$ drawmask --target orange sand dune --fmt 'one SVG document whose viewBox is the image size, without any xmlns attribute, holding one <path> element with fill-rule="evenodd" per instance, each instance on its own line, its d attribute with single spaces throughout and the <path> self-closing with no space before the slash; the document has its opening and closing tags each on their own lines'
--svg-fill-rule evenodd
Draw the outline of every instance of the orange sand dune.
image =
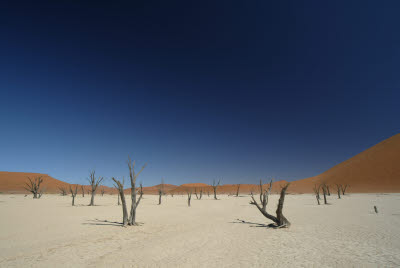
<svg viewBox="0 0 400 268">
<path fill-rule="evenodd" d="M 381 142 L 351 158 L 335 166 L 321 174 L 314 177 L 304 179 L 292 182 L 289 191 L 299 193 L 311 193 L 314 185 L 324 182 L 334 188 L 335 184 L 349 184 L 348 192 L 355 192 L 363 193 L 374 192 L 400 192 L 400 134 L 398 134 Z"/>
</svg>

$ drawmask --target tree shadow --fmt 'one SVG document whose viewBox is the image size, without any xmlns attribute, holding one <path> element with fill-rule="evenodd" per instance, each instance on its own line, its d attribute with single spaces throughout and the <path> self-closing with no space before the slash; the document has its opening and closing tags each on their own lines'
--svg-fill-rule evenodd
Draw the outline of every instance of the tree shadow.
<svg viewBox="0 0 400 268">
<path fill-rule="evenodd" d="M 242 224 L 246 224 L 251 226 L 248 227 L 258 227 L 269 228 L 276 229 L 277 227 L 276 225 L 272 223 L 270 224 L 265 224 L 250 222 L 238 219 L 235 219 L 237 220 L 229 223 Z"/>
<path fill-rule="evenodd" d="M 102 220 L 97 219 L 93 220 L 89 220 L 85 223 L 81 223 L 84 225 L 91 225 L 108 226 L 112 226 L 123 227 L 123 223 L 121 222 L 114 222 L 106 220 Z M 134 226 L 141 226 L 145 223 L 140 222 L 136 222 L 136 225 Z"/>
<path fill-rule="evenodd" d="M 91 225 L 110 226 L 116 226 L 121 227 L 124 225 L 120 222 L 111 222 L 111 221 L 95 219 L 96 220 L 89 220 L 85 223 L 81 223 L 84 225 Z"/>
</svg>

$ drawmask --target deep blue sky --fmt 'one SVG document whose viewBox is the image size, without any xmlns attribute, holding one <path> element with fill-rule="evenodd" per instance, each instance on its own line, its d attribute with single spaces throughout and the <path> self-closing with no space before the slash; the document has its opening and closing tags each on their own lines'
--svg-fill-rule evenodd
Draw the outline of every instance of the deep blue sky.
<svg viewBox="0 0 400 268">
<path fill-rule="evenodd" d="M 128 176 L 126 161 L 128 154 L 140 164 L 149 163 L 140 179 L 146 185 L 157 184 L 163 176 L 166 183 L 204 182 L 209 183 L 215 178 L 222 178 L 222 183 L 253 183 L 262 177 L 292 180 L 316 175 L 379 142 L 399 132 L 400 98 L 400 21 L 398 1 L 128 1 L 86 4 L 56 1 L 40 4 L 36 1 L 1 3 L 0 11 L 0 170 L 48 173 L 56 178 L 81 184 L 94 167 L 101 176 Z"/>
</svg>

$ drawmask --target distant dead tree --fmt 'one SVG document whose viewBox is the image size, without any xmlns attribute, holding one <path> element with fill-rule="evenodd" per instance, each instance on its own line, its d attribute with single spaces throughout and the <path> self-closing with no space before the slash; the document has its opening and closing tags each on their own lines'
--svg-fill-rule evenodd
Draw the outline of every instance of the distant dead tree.
<svg viewBox="0 0 400 268">
<path fill-rule="evenodd" d="M 341 195 L 342 185 L 338 184 L 336 184 L 337 193 L 338 195 L 338 199 L 341 199 Z"/>
<path fill-rule="evenodd" d="M 239 192 L 241 184 L 237 184 L 236 198 L 237 197 L 239 196 Z"/>
<path fill-rule="evenodd" d="M 174 198 L 174 191 L 172 191 L 170 193 L 172 198 L 173 196 Z"/>
<path fill-rule="evenodd" d="M 268 213 L 266 209 L 266 204 L 261 206 L 258 204 L 254 197 L 254 195 L 251 195 L 252 201 L 249 203 L 255 205 L 262 214 L 267 218 L 271 220 L 275 223 L 277 228 L 290 227 L 290 223 L 283 214 L 283 208 L 286 191 L 290 184 L 291 183 L 289 183 L 282 187 L 278 204 L 276 212 L 276 216 L 274 216 Z M 262 196 L 262 200 L 267 203 L 268 203 L 268 196 L 270 192 L 270 190 L 266 191 L 263 191 Z M 272 179 L 270 185 L 269 189 L 273 188 L 272 187 Z"/>
<path fill-rule="evenodd" d="M 41 176 L 31 179 L 30 177 L 26 177 L 28 178 L 28 182 L 25 182 L 25 184 L 24 189 L 25 189 L 33 194 L 33 198 L 36 199 L 40 198 L 42 194 L 40 187 L 40 186 L 43 181 L 42 177 Z"/>
<path fill-rule="evenodd" d="M 58 187 L 60 194 L 63 196 L 67 195 L 67 189 L 63 186 L 59 187 Z"/>
<path fill-rule="evenodd" d="M 315 184 L 313 189 L 317 200 L 318 205 L 320 205 L 320 190 L 321 186 L 319 184 L 318 186 Z"/>
<path fill-rule="evenodd" d="M 320 187 L 322 188 L 324 199 L 324 204 L 328 204 L 327 201 L 326 194 L 327 196 L 327 191 L 326 184 L 324 183 L 322 183 Z"/>
<path fill-rule="evenodd" d="M 342 194 L 345 195 L 346 190 L 348 186 L 346 183 L 345 185 L 343 185 L 341 186 Z"/>
<path fill-rule="evenodd" d="M 330 196 L 330 190 L 329 185 L 326 185 L 327 193 L 328 196 Z"/>
<path fill-rule="evenodd" d="M 101 188 L 101 195 L 104 196 L 105 190 L 103 185 Z"/>
<path fill-rule="evenodd" d="M 74 190 L 73 188 L 70 184 L 69 188 L 72 198 L 72 206 L 74 206 L 74 201 L 78 191 L 78 185 L 75 185 L 75 186 Z"/>
<path fill-rule="evenodd" d="M 84 187 L 85 186 L 81 185 L 82 197 L 86 196 L 85 195 Z"/>
<path fill-rule="evenodd" d="M 220 180 L 219 179 L 217 184 L 214 178 L 213 182 L 213 186 L 212 184 L 214 195 L 214 199 L 216 200 L 218 199 L 216 194 L 217 192 L 217 188 L 220 184 Z"/>
<path fill-rule="evenodd" d="M 98 177 L 97 180 L 95 176 L 95 172 L 94 170 L 90 172 L 90 177 L 88 178 L 87 179 L 91 188 L 91 200 L 89 206 L 94 206 L 94 199 L 97 189 L 99 185 L 103 180 L 103 177 Z"/>
<path fill-rule="evenodd" d="M 203 193 L 203 189 L 201 188 L 200 187 L 199 196 L 200 201 L 202 198 Z"/>
<path fill-rule="evenodd" d="M 161 183 L 158 188 L 159 200 L 159 204 L 157 205 L 161 205 L 162 200 L 162 196 L 164 193 L 164 180 L 162 177 L 161 182 Z"/>
<path fill-rule="evenodd" d="M 199 199 L 197 192 L 197 188 L 195 186 L 194 190 L 194 194 L 195 192 L 196 199 Z"/>
<path fill-rule="evenodd" d="M 191 205 L 192 190 L 191 189 L 187 189 L 188 203 L 189 208 Z"/>
<path fill-rule="evenodd" d="M 143 196 L 142 187 L 141 187 L 139 199 L 137 201 L 136 198 L 136 194 L 137 196 L 136 189 L 136 182 L 137 178 L 146 166 L 148 164 L 145 164 L 137 174 L 135 173 L 134 169 L 135 165 L 135 161 L 132 162 L 130 158 L 128 158 L 128 164 L 130 176 L 131 186 L 131 198 L 132 202 L 131 203 L 131 207 L 130 216 L 128 220 L 128 225 L 137 225 L 136 220 L 136 208 L 137 208 L 142 197 Z M 121 197 L 122 199 L 122 194 Z"/>
</svg>

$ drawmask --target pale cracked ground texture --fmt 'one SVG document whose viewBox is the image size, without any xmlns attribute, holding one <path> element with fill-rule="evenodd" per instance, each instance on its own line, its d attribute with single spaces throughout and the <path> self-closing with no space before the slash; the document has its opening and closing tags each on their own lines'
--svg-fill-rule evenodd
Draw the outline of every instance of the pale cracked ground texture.
<svg viewBox="0 0 400 268">
<path fill-rule="evenodd" d="M 71 196 L 44 195 L 41 200 L 34 200 L 29 196 L 0 194 L 0 267 L 400 267 L 400 194 L 350 194 L 339 201 L 334 195 L 329 197 L 330 205 L 317 205 L 313 195 L 288 195 L 285 204 L 284 213 L 292 224 L 291 229 L 271 229 L 264 227 L 271 222 L 263 217 L 255 207 L 249 204 L 249 196 L 236 197 L 220 196 L 220 200 L 214 200 L 206 196 L 199 200 L 193 195 L 191 208 L 187 207 L 186 196 L 165 197 L 161 206 L 157 205 L 157 196 L 145 196 L 139 207 L 137 219 L 141 226 L 124 228 L 113 222 L 120 222 L 122 211 L 117 205 L 117 197 L 108 195 L 103 197 L 97 194 L 95 201 L 97 206 L 88 208 L 89 197 L 76 197 L 76 207 L 71 207 Z M 270 212 L 275 212 L 278 195 L 273 195 L 268 206 Z M 378 206 L 379 214 L 374 214 L 373 205 Z"/>
</svg>

